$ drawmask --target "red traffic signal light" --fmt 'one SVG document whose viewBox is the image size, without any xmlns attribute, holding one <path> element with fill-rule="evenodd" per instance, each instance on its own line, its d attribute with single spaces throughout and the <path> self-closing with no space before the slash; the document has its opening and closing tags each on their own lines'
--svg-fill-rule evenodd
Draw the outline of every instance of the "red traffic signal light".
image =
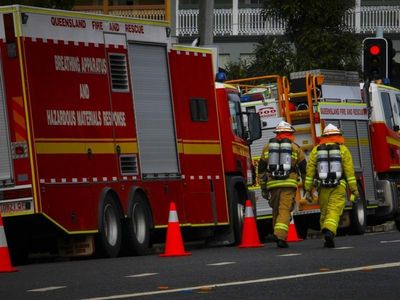
<svg viewBox="0 0 400 300">
<path fill-rule="evenodd" d="M 364 75 L 364 77 L 368 78 L 371 80 L 383 79 L 388 78 L 389 61 L 388 54 L 388 43 L 385 38 L 377 37 L 363 39 L 363 49 L 362 64 Z"/>
<path fill-rule="evenodd" d="M 380 51 L 380 46 L 378 45 L 372 45 L 369 49 L 370 54 L 373 55 L 379 55 Z"/>
</svg>

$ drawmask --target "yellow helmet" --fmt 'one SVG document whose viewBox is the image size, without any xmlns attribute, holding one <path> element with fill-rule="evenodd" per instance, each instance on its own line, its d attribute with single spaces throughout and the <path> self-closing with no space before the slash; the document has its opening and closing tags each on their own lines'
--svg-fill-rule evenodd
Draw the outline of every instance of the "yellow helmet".
<svg viewBox="0 0 400 300">
<path fill-rule="evenodd" d="M 329 124 L 324 128 L 322 136 L 335 135 L 342 135 L 342 131 L 335 126 L 331 124 Z"/>
<path fill-rule="evenodd" d="M 291 133 L 295 132 L 295 130 L 292 126 L 292 125 L 287 122 L 283 121 L 281 121 L 276 127 L 275 131 L 273 132 L 276 133 L 287 132 Z"/>
</svg>

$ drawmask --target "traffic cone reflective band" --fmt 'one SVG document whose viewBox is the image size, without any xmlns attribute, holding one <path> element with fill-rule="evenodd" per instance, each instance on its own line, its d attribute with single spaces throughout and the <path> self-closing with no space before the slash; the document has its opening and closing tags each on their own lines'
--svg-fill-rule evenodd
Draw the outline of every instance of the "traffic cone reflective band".
<svg viewBox="0 0 400 300">
<path fill-rule="evenodd" d="M 11 262 L 5 233 L 2 218 L 0 212 L 0 272 L 13 272 L 18 270 L 12 266 Z"/>
<path fill-rule="evenodd" d="M 255 219 L 252 206 L 250 200 L 246 200 L 245 211 L 245 215 L 242 233 L 242 239 L 241 244 L 237 247 L 242 248 L 249 248 L 260 247 L 264 246 L 260 242 Z"/>
<path fill-rule="evenodd" d="M 170 207 L 168 224 L 166 241 L 164 254 L 159 255 L 162 257 L 178 256 L 182 256 L 191 255 L 191 253 L 185 251 L 182 239 L 179 223 L 176 207 L 174 202 L 171 202 Z"/>
<path fill-rule="evenodd" d="M 298 237 L 297 232 L 293 219 L 293 215 L 292 214 L 291 220 L 289 226 L 288 235 L 286 241 L 289 242 L 296 242 L 301 241 L 303 240 Z"/>
</svg>

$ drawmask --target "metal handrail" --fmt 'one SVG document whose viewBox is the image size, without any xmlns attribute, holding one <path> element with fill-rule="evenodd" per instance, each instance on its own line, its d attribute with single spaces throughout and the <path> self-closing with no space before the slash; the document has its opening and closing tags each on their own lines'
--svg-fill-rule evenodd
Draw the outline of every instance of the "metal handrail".
<svg viewBox="0 0 400 300">
<path fill-rule="evenodd" d="M 262 76 L 259 76 L 247 78 L 243 78 L 239 79 L 225 81 L 225 83 L 236 86 L 240 88 L 244 88 L 245 90 L 252 87 L 256 87 L 266 83 L 269 84 L 271 83 L 276 84 L 277 90 L 278 113 L 281 115 L 283 114 L 283 109 L 282 105 L 284 102 L 282 77 L 279 75 L 266 75 Z M 255 82 L 261 82 L 256 84 L 255 83 Z"/>
</svg>

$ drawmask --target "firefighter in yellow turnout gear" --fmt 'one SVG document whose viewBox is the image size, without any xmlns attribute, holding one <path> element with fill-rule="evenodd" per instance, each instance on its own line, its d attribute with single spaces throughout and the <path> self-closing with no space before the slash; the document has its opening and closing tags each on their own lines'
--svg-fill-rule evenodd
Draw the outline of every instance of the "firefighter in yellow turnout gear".
<svg viewBox="0 0 400 300">
<path fill-rule="evenodd" d="M 304 186 L 306 192 L 305 197 L 310 202 L 312 201 L 311 194 L 314 182 L 314 177 L 316 174 L 318 181 L 318 193 L 320 208 L 320 225 L 325 241 L 324 246 L 330 248 L 335 247 L 334 238 L 336 234 L 339 223 L 340 216 L 342 215 L 346 200 L 347 183 L 353 195 L 349 198 L 353 201 L 359 198 L 359 193 L 357 187 L 357 183 L 354 171 L 352 156 L 349 150 L 344 144 L 344 138 L 340 129 L 330 123 L 324 130 L 322 136 L 318 145 L 313 148 L 310 154 L 307 169 L 307 173 Z"/>
<path fill-rule="evenodd" d="M 263 197 L 268 200 L 273 212 L 273 224 L 274 234 L 278 247 L 285 248 L 289 247 L 286 241 L 289 228 L 291 213 L 294 207 L 296 192 L 298 185 L 298 175 L 300 174 L 304 182 L 306 167 L 306 162 L 304 153 L 298 145 L 294 143 L 294 138 L 293 133 L 295 130 L 289 123 L 282 121 L 277 126 L 274 132 L 277 136 L 271 139 L 263 148 L 258 167 L 258 175 Z"/>
</svg>

